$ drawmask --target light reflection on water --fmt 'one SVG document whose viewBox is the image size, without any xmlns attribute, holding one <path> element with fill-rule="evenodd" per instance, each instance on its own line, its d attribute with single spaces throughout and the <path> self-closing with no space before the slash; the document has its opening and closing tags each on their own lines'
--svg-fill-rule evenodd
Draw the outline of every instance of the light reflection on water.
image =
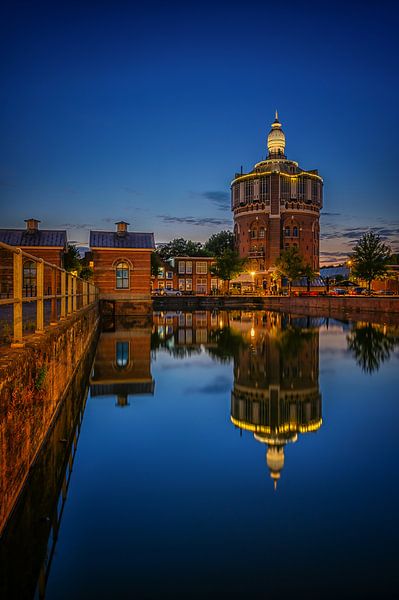
<svg viewBox="0 0 399 600">
<path fill-rule="evenodd" d="M 398 448 L 397 360 L 398 328 L 366 323 L 350 323 L 262 311 L 156 312 L 150 322 L 127 318 L 105 322 L 90 379 L 90 392 L 55 554 L 48 575 L 46 598 L 101 598 L 220 597 L 223 593 L 236 597 L 305 594 L 309 597 L 386 597 L 398 580 L 395 558 L 399 492 L 396 479 Z"/>
</svg>

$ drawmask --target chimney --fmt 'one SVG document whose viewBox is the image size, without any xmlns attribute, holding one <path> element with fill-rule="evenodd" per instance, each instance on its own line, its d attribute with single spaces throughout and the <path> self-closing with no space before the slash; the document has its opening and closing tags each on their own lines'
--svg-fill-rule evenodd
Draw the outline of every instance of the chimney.
<svg viewBox="0 0 399 600">
<path fill-rule="evenodd" d="M 37 230 L 38 232 L 38 225 L 40 222 L 40 221 L 33 218 L 31 218 L 26 220 L 25 220 L 27 232 L 30 233 L 35 233 Z"/>
<path fill-rule="evenodd" d="M 117 225 L 117 234 L 118 236 L 122 236 L 126 235 L 127 231 L 127 227 L 129 224 L 129 223 L 122 221 L 114 223 Z"/>
</svg>

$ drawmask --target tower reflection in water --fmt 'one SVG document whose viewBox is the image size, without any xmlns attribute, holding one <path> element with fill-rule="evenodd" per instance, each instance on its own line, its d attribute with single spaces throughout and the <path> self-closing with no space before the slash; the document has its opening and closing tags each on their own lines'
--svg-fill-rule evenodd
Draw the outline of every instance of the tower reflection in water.
<svg viewBox="0 0 399 600">
<path fill-rule="evenodd" d="M 319 389 L 319 341 L 318 324 L 316 319 L 288 317 L 281 314 L 264 312 L 242 314 L 240 320 L 230 322 L 232 329 L 240 332 L 245 343 L 240 346 L 234 360 L 234 388 L 231 395 L 231 421 L 239 429 L 253 432 L 255 440 L 267 446 L 266 461 L 276 489 L 285 461 L 284 449 L 287 444 L 296 442 L 300 434 L 317 431 L 321 426 L 321 395 Z"/>
<path fill-rule="evenodd" d="M 140 319 L 126 316 L 124 317 L 107 318 L 102 320 L 102 331 L 99 339 L 93 368 L 90 380 L 90 394 L 92 398 L 104 396 L 116 396 L 116 407 L 129 407 L 129 396 L 138 395 L 153 395 L 155 385 L 151 373 L 151 320 L 146 318 Z"/>
</svg>

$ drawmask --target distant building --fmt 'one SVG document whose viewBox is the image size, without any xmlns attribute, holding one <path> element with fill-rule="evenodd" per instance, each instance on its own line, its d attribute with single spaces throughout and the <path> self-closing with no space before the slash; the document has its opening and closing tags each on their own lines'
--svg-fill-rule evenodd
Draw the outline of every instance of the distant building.
<svg viewBox="0 0 399 600">
<path fill-rule="evenodd" d="M 43 230 L 39 228 L 40 221 L 33 218 L 25 220 L 26 225 L 26 229 L 0 229 L 0 241 L 11 246 L 19 247 L 29 254 L 46 261 L 59 267 L 63 267 L 63 258 L 67 245 L 67 233 L 63 230 Z M 23 286 L 24 294 L 32 296 L 36 295 L 37 276 L 37 263 L 32 259 L 24 257 L 23 264 Z M 13 257 L 5 249 L 0 249 L 1 267 L 1 294 L 6 295 L 12 286 L 12 263 Z M 50 293 L 52 280 L 50 269 L 44 268 L 44 288 L 46 293 Z"/>
<path fill-rule="evenodd" d="M 176 257 L 173 260 L 177 274 L 178 287 L 179 291 L 192 293 L 195 295 L 206 295 L 211 293 L 219 288 L 219 279 L 211 274 L 210 268 L 215 259 L 212 257 Z"/>
<path fill-rule="evenodd" d="M 282 250 L 296 245 L 305 260 L 314 270 L 319 271 L 319 221 L 320 211 L 323 205 L 323 181 L 316 170 L 306 171 L 299 167 L 298 163 L 287 159 L 285 152 L 285 137 L 277 112 L 267 139 L 268 155 L 266 159 L 256 164 L 250 173 L 237 173 L 231 185 L 231 206 L 234 216 L 234 231 L 237 248 L 241 257 L 249 258 L 251 262 L 250 270 L 254 272 L 254 282 L 257 287 L 270 288 L 273 267 Z"/>
<path fill-rule="evenodd" d="M 91 260 L 90 264 L 94 272 L 93 280 L 100 292 L 100 299 L 119 302 L 119 312 L 135 312 L 148 311 L 150 307 L 151 269 L 151 254 L 155 249 L 153 233 L 129 232 L 127 228 L 129 224 L 123 221 L 116 223 L 117 227 L 116 231 L 90 231 L 90 242 Z"/>
</svg>

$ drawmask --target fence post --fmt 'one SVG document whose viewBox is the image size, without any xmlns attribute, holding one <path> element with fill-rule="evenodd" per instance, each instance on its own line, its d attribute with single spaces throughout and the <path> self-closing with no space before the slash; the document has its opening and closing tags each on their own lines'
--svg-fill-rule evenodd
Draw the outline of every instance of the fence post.
<svg viewBox="0 0 399 600">
<path fill-rule="evenodd" d="M 22 253 L 20 249 L 17 249 L 13 256 L 13 294 L 14 298 L 13 311 L 13 341 L 11 344 L 12 347 L 24 347 L 23 336 L 23 313 L 22 294 L 23 272 Z"/>
<path fill-rule="evenodd" d="M 50 325 L 56 325 L 57 323 L 57 269 L 52 268 L 51 275 L 51 288 L 52 292 L 51 307 L 51 312 Z"/>
<path fill-rule="evenodd" d="M 73 288 L 72 280 L 72 276 L 69 272 L 67 275 L 68 285 L 68 292 L 67 307 L 67 311 L 68 317 L 72 312 L 72 286 Z"/>
<path fill-rule="evenodd" d="M 72 290 L 73 288 L 72 297 L 72 312 L 76 312 L 77 308 L 77 279 L 74 275 L 73 277 L 72 280 Z"/>
<path fill-rule="evenodd" d="M 37 283 L 36 306 L 36 333 L 44 333 L 44 302 L 43 298 L 44 292 L 44 264 L 42 259 L 39 259 L 37 263 Z"/>
<path fill-rule="evenodd" d="M 61 319 L 65 319 L 66 315 L 66 272 L 62 270 L 60 274 L 61 278 L 61 284 L 60 288 L 61 294 L 60 317 Z"/>
<path fill-rule="evenodd" d="M 87 294 L 88 290 L 88 284 L 85 280 L 82 284 L 82 305 L 85 306 L 88 304 L 88 298 Z"/>
</svg>

